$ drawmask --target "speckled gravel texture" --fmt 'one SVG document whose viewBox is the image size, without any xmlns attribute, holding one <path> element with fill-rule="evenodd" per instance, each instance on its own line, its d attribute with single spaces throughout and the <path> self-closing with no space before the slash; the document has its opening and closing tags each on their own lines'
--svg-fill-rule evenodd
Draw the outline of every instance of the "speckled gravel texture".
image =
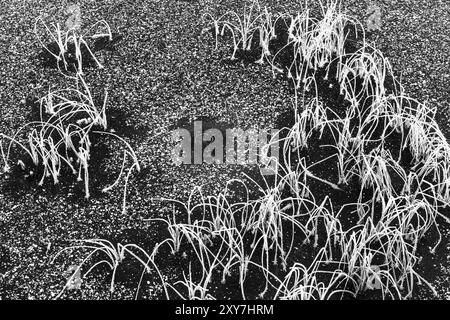
<svg viewBox="0 0 450 320">
<path fill-rule="evenodd" d="M 0 299 L 48 299 L 54 297 L 65 283 L 64 271 L 81 257 L 67 255 L 50 264 L 53 255 L 72 240 L 106 236 L 113 237 L 128 229 L 141 230 L 150 236 L 156 231 L 148 228 L 143 219 L 167 213 L 170 207 L 150 199 L 154 197 L 169 197 L 185 201 L 193 186 L 204 185 L 206 192 L 214 193 L 222 189 L 228 179 L 240 176 L 245 167 L 205 166 L 175 167 L 170 159 L 171 131 L 181 121 L 189 122 L 204 117 L 231 127 L 251 128 L 270 128 L 276 125 L 277 116 L 290 108 L 290 91 L 282 79 L 273 79 L 268 65 L 229 63 L 230 42 L 220 41 L 218 50 L 214 50 L 214 41 L 210 33 L 201 33 L 205 25 L 201 16 L 208 8 L 217 14 L 231 8 L 241 8 L 242 1 L 180 1 L 170 0 L 138 1 L 101 0 L 97 1 L 80 1 L 84 27 L 104 18 L 114 31 L 124 36 L 113 51 L 100 52 L 106 68 L 86 70 L 86 79 L 94 93 L 101 93 L 106 85 L 110 94 L 108 105 L 123 112 L 123 124 L 136 128 L 139 136 L 124 137 L 135 149 L 143 170 L 132 177 L 128 198 L 128 212 L 124 215 L 121 211 L 121 188 L 108 195 L 94 197 L 88 201 L 75 201 L 62 192 L 50 193 L 34 185 L 12 193 L 6 189 L 9 182 L 0 176 L 0 244 Z M 443 131 L 450 137 L 448 95 L 449 91 L 450 1 L 378 0 L 373 2 L 382 9 L 382 28 L 369 36 L 390 60 L 397 75 L 401 77 L 407 93 L 413 97 L 437 107 L 437 119 Z M 43 68 L 35 57 L 41 50 L 33 32 L 34 20 L 40 15 L 47 21 L 64 22 L 63 7 L 60 1 L 4 0 L 0 9 L 0 131 L 8 133 L 29 121 L 30 111 L 24 100 L 44 95 L 49 86 L 61 88 L 71 83 L 54 70 Z M 102 299 L 109 297 L 107 282 L 93 277 L 79 292 L 71 293 L 66 298 Z M 441 274 L 434 279 L 441 298 L 445 297 L 450 286 L 446 259 L 439 259 Z M 363 20 L 368 1 L 347 0 L 342 3 L 350 12 Z M 104 159 L 101 170 L 116 173 L 121 160 L 119 151 Z M 123 299 L 133 298 L 134 292 L 131 288 L 119 288 L 112 298 Z M 273 6 L 293 10 L 296 1 L 270 1 Z"/>
</svg>

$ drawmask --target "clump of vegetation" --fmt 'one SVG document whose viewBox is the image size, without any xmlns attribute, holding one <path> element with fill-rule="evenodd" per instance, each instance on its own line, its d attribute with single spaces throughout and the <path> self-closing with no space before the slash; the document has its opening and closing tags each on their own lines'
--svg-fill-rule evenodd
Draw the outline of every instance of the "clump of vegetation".
<svg viewBox="0 0 450 320">
<path fill-rule="evenodd" d="M 91 152 L 91 138 L 92 134 L 112 136 L 123 145 L 123 161 L 119 176 L 113 184 L 104 188 L 102 192 L 107 192 L 114 188 L 124 177 L 124 195 L 122 209 L 126 211 L 126 193 L 128 181 L 134 169 L 140 170 L 140 166 L 135 153 L 130 144 L 116 134 L 108 131 L 107 109 L 108 92 L 106 88 L 102 105 L 97 105 L 90 88 L 84 79 L 83 72 L 83 61 L 82 46 L 88 51 L 101 68 L 102 67 L 90 49 L 85 39 L 88 37 L 92 39 L 106 36 L 111 39 L 112 35 L 107 21 L 100 21 L 85 32 L 81 32 L 80 11 L 72 6 L 70 12 L 74 20 L 67 24 L 68 30 L 63 32 L 59 24 L 53 25 L 54 33 L 40 17 L 36 21 L 35 30 L 38 41 L 57 61 L 58 68 L 61 73 L 73 79 L 75 83 L 72 87 L 54 90 L 50 89 L 47 94 L 40 99 L 39 120 L 27 123 L 20 128 L 11 136 L 0 132 L 0 152 L 4 164 L 3 171 L 8 172 L 11 168 L 11 159 L 13 147 L 17 146 L 29 155 L 35 166 L 42 166 L 43 173 L 38 185 L 42 185 L 47 177 L 52 178 L 54 184 L 58 184 L 63 167 L 68 167 L 73 174 L 77 176 L 77 181 L 84 181 L 85 198 L 90 198 L 89 183 L 89 163 Z M 58 46 L 59 52 L 54 52 L 46 47 L 37 32 L 38 25 L 43 25 L 50 36 Z M 67 58 L 72 45 L 75 49 L 76 68 L 74 73 L 67 74 L 70 70 Z M 99 25 L 103 25 L 107 33 L 99 33 L 89 36 L 89 32 Z M 125 169 L 129 162 L 131 159 L 131 165 L 126 174 Z"/>
<path fill-rule="evenodd" d="M 92 40 L 107 37 L 111 42 L 113 39 L 111 29 L 108 23 L 104 20 L 99 21 L 87 29 L 82 30 L 81 25 L 81 11 L 78 5 L 70 5 L 66 11 L 69 15 L 64 30 L 59 23 L 48 25 L 41 17 L 37 18 L 34 27 L 34 31 L 37 39 L 46 52 L 55 60 L 57 68 L 65 75 L 69 71 L 75 70 L 77 74 L 83 74 L 83 59 L 92 59 L 99 68 L 103 68 L 103 66 L 96 57 L 89 43 Z M 50 44 L 46 44 L 44 39 L 50 40 Z"/>
</svg>

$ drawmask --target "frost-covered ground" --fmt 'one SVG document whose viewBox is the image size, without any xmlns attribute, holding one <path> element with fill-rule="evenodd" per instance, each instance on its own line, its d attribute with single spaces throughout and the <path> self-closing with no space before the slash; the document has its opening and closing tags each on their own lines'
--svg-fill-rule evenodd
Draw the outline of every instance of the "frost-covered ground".
<svg viewBox="0 0 450 320">
<path fill-rule="evenodd" d="M 5 299 L 47 299 L 56 295 L 65 283 L 65 271 L 81 257 L 68 255 L 53 264 L 49 263 L 56 252 L 69 244 L 69 240 L 101 237 L 122 242 L 135 242 L 150 249 L 155 244 L 158 231 L 149 227 L 142 220 L 171 212 L 167 205 L 152 201 L 151 197 L 167 197 L 185 200 L 193 186 L 206 185 L 206 191 L 213 193 L 223 188 L 226 181 L 253 169 L 244 167 L 210 166 L 175 167 L 170 158 L 172 128 L 201 118 L 211 122 L 246 128 L 253 126 L 267 128 L 276 126 L 277 117 L 289 108 L 291 96 L 286 83 L 281 79 L 273 79 L 269 66 L 229 62 L 230 43 L 221 41 L 218 50 L 214 50 L 214 40 L 210 33 L 201 33 L 205 25 L 201 15 L 208 10 L 220 12 L 230 8 L 240 8 L 242 1 L 180 1 L 170 0 L 138 1 L 101 0 L 97 1 L 80 1 L 83 23 L 87 26 L 102 18 L 109 23 L 113 31 L 123 37 L 111 51 L 104 50 L 99 52 L 106 69 L 88 69 L 85 78 L 98 95 L 108 86 L 112 128 L 130 142 L 136 151 L 143 170 L 130 179 L 127 213 L 121 211 L 121 188 L 106 195 L 97 192 L 118 173 L 121 157 L 115 144 L 106 141 L 98 158 L 98 172 L 93 173 L 93 197 L 87 201 L 82 199 L 82 185 L 69 183 L 54 187 L 49 180 L 43 187 L 38 187 L 36 181 L 22 176 L 0 176 L 0 298 Z M 446 1 L 402 0 L 371 1 L 381 8 L 382 28 L 369 36 L 389 59 L 408 94 L 437 108 L 437 120 L 443 132 L 450 138 L 449 114 L 450 68 L 450 3 Z M 3 132 L 10 133 L 34 117 L 32 101 L 46 93 L 49 87 L 63 87 L 70 83 L 55 70 L 43 67 L 38 58 L 41 48 L 33 32 L 35 19 L 41 15 L 45 21 L 65 21 L 60 1 L 23 1 L 5 0 L 0 11 L 0 125 Z M 446 237 L 435 261 L 426 261 L 424 275 L 436 285 L 441 298 L 445 297 L 449 286 Z M 82 290 L 71 291 L 67 297 L 93 299 L 109 297 L 107 273 L 100 273 L 88 278 Z M 114 298 L 133 298 L 135 293 L 135 279 L 123 271 Z M 342 3 L 350 12 L 364 21 L 368 1 L 346 1 Z M 297 5 L 295 1 L 270 1 L 272 6 L 291 10 Z M 153 297 L 160 292 L 149 284 L 142 297 Z"/>
</svg>

